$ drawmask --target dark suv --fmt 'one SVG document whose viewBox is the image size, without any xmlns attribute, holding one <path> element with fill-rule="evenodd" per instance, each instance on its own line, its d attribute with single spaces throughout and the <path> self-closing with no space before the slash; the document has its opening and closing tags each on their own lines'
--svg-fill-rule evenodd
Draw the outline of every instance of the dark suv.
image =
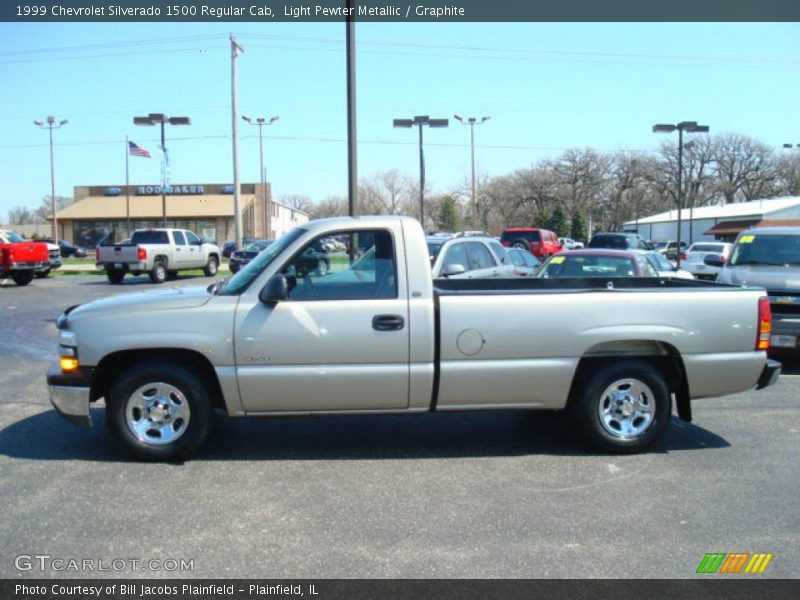
<svg viewBox="0 0 800 600">
<path fill-rule="evenodd" d="M 558 240 L 558 236 L 553 232 L 548 230 L 535 228 L 510 228 L 503 231 L 500 241 L 502 245 L 506 247 L 517 247 L 528 251 L 538 258 L 543 259 L 562 251 L 562 246 Z"/>
<path fill-rule="evenodd" d="M 649 242 L 645 240 L 639 235 L 634 233 L 614 232 L 609 232 L 605 233 L 598 233 L 593 235 L 588 245 L 588 248 L 597 248 L 627 250 L 653 250 L 653 245 Z"/>
</svg>

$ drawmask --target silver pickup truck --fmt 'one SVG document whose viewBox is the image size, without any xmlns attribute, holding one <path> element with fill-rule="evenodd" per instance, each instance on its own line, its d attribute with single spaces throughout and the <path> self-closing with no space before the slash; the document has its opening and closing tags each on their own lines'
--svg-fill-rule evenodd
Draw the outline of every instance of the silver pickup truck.
<svg viewBox="0 0 800 600">
<path fill-rule="evenodd" d="M 566 409 L 589 443 L 607 453 L 630 453 L 644 450 L 661 437 L 670 425 L 673 397 L 680 417 L 691 420 L 690 399 L 718 396 L 770 385 L 779 377 L 780 363 L 766 360 L 771 316 L 765 292 L 703 282 L 632 278 L 471 280 L 433 280 L 424 232 L 416 221 L 402 217 L 363 217 L 316 221 L 296 228 L 271 245 L 234 276 L 206 287 L 184 287 L 120 295 L 69 308 L 58 319 L 60 362 L 47 373 L 50 397 L 57 411 L 78 425 L 91 425 L 90 403 L 105 398 L 107 426 L 121 445 L 142 459 L 163 460 L 187 457 L 199 448 L 211 431 L 213 409 L 221 408 L 234 417 L 333 414 L 369 414 L 498 409 Z M 317 241 L 335 235 L 346 246 L 323 276 L 310 265 L 303 253 Z"/>
<path fill-rule="evenodd" d="M 105 270 L 111 284 L 118 284 L 122 282 L 126 273 L 137 275 L 147 273 L 153 283 L 162 283 L 169 277 L 174 277 L 180 270 L 203 269 L 206 276 L 214 276 L 217 272 L 221 255 L 220 250 L 216 245 L 206 242 L 191 231 L 178 229 L 144 229 L 134 231 L 129 243 L 101 245 L 96 248 L 96 266 Z"/>
</svg>

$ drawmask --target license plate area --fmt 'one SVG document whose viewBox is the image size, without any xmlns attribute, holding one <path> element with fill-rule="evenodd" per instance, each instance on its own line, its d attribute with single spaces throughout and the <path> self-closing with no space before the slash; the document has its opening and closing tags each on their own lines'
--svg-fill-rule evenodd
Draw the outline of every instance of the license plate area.
<svg viewBox="0 0 800 600">
<path fill-rule="evenodd" d="M 797 340 L 796 336 L 790 335 L 772 335 L 770 340 L 773 347 L 780 348 L 795 348 L 797 345 Z"/>
<path fill-rule="evenodd" d="M 123 264 L 121 263 L 114 263 L 113 266 L 113 268 L 117 269 L 121 269 L 123 268 Z"/>
</svg>

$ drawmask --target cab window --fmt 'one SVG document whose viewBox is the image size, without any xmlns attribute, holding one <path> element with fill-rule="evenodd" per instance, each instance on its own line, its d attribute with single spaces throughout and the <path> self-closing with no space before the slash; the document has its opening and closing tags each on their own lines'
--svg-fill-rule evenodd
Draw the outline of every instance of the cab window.
<svg viewBox="0 0 800 600">
<path fill-rule="evenodd" d="M 396 258 L 392 233 L 386 230 L 359 230 L 337 233 L 338 238 L 353 251 L 328 253 L 321 237 L 313 240 L 297 253 L 280 271 L 287 279 L 289 290 L 289 300 L 299 301 L 348 300 L 398 298 Z"/>
<path fill-rule="evenodd" d="M 486 246 L 478 242 L 467 242 L 467 251 L 471 270 L 485 269 L 494 267 L 496 264 L 495 260 Z"/>
</svg>

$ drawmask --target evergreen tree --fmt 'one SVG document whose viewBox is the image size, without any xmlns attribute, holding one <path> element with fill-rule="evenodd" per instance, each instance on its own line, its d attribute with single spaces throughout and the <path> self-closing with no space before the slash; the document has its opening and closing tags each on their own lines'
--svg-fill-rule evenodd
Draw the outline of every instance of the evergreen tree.
<svg viewBox="0 0 800 600">
<path fill-rule="evenodd" d="M 448 195 L 442 198 L 439 207 L 436 223 L 438 228 L 443 231 L 457 231 L 461 228 L 460 224 L 460 220 L 454 198 Z"/>
<path fill-rule="evenodd" d="M 572 216 L 570 231 L 570 237 L 577 241 L 587 241 L 587 225 L 581 212 L 577 212 Z"/>
<path fill-rule="evenodd" d="M 547 222 L 547 228 L 554 232 L 559 236 L 564 236 L 567 229 L 567 220 L 563 208 L 559 202 L 555 207 Z"/>
</svg>

